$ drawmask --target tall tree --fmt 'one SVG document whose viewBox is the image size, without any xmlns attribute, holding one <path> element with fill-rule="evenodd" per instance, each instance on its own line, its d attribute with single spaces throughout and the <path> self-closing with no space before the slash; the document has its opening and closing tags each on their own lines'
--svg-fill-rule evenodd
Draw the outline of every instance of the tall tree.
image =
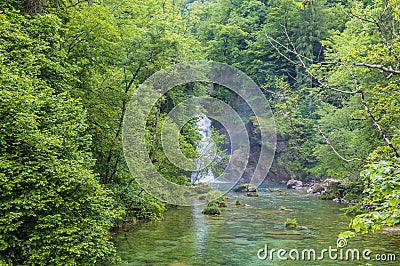
<svg viewBox="0 0 400 266">
<path fill-rule="evenodd" d="M 63 78 L 56 84 L 55 79 L 61 72 L 69 77 L 69 69 L 63 66 L 65 57 L 54 48 L 59 46 L 61 37 L 58 32 L 61 22 L 58 17 L 51 14 L 29 18 L 14 11 L 6 10 L 0 14 L 0 34 L 3 40 L 0 47 L 0 95 L 0 123 L 0 208 L 1 212 L 0 225 L 0 264 L 49 265 L 63 264 L 76 265 L 102 263 L 111 263 L 115 254 L 115 249 L 109 241 L 108 231 L 117 214 L 112 208 L 112 201 L 107 190 L 102 187 L 92 169 L 94 162 L 90 151 L 92 138 L 87 133 L 86 113 L 79 101 L 74 99 L 66 92 L 59 92 L 59 88 L 68 88 Z"/>
</svg>

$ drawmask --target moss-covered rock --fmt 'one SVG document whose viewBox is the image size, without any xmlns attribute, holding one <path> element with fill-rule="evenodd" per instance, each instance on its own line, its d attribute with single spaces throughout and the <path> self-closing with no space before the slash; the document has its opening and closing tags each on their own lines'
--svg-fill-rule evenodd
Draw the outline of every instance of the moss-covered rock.
<svg viewBox="0 0 400 266">
<path fill-rule="evenodd" d="M 243 205 L 241 201 L 238 199 L 235 201 L 235 206 L 239 206 Z"/>
<path fill-rule="evenodd" d="M 261 196 L 257 193 L 253 192 L 251 193 L 246 193 L 245 196 L 250 197 L 257 197 Z"/>
<path fill-rule="evenodd" d="M 266 192 L 271 192 L 274 193 L 272 192 L 281 193 L 283 192 L 282 189 L 276 188 L 269 188 L 264 191 Z"/>
<path fill-rule="evenodd" d="M 202 211 L 203 214 L 210 215 L 219 215 L 221 214 L 221 210 L 220 208 L 228 207 L 228 204 L 226 198 L 223 196 L 221 196 L 207 203 L 205 207 Z"/>
<path fill-rule="evenodd" d="M 258 191 L 256 186 L 255 186 L 251 184 L 247 183 L 245 184 L 241 184 L 233 190 L 236 192 L 256 192 Z"/>
<path fill-rule="evenodd" d="M 212 201 L 212 203 L 214 203 L 219 207 L 228 207 L 228 204 L 226 198 L 224 196 L 220 196 L 220 197 Z"/>
<path fill-rule="evenodd" d="M 284 224 L 284 227 L 287 229 L 294 229 L 298 226 L 297 221 L 295 218 L 291 219 L 292 218 L 287 218 Z"/>
<path fill-rule="evenodd" d="M 203 214 L 208 215 L 219 215 L 221 214 L 221 210 L 217 205 L 213 203 L 214 204 L 207 204 L 203 210 L 202 211 Z"/>
</svg>

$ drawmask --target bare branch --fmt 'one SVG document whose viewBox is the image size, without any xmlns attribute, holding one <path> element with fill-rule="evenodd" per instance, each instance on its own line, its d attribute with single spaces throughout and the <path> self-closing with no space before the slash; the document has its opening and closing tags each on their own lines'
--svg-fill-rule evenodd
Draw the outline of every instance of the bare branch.
<svg viewBox="0 0 400 266">
<path fill-rule="evenodd" d="M 391 149 L 396 156 L 399 162 L 400 160 L 400 155 L 396 148 L 391 142 L 386 133 L 382 128 L 379 123 L 370 110 L 366 101 L 364 92 L 360 88 L 353 72 L 349 69 L 347 65 L 339 61 L 337 62 L 323 62 L 324 65 L 330 63 L 335 64 L 339 64 L 347 69 L 352 78 L 354 86 L 355 91 L 344 91 L 340 89 L 335 88 L 323 82 L 311 72 L 307 66 L 304 63 L 297 51 L 288 48 L 280 43 L 276 40 L 269 36 L 267 36 L 269 42 L 274 49 L 282 56 L 295 65 L 303 68 L 305 72 L 319 83 L 321 87 L 342 93 L 354 95 L 356 94 L 360 94 L 361 103 L 367 113 L 369 117 L 380 133 L 384 140 Z M 300 63 L 296 62 L 281 52 L 279 48 L 276 44 L 286 49 L 286 52 L 289 52 L 295 55 L 300 62 Z M 285 31 L 285 35 L 287 36 L 287 31 Z M 290 38 L 288 41 L 291 42 Z"/>
<path fill-rule="evenodd" d="M 293 60 L 283 53 L 281 51 L 275 44 L 277 44 L 282 47 L 287 51 L 291 52 L 292 51 L 285 46 L 273 38 L 267 35 L 266 34 L 267 39 L 270 44 L 278 53 L 280 55 L 291 63 L 295 65 L 300 65 L 297 62 L 293 61 Z"/>
<path fill-rule="evenodd" d="M 280 55 L 287 60 L 293 64 L 302 68 L 303 68 L 306 73 L 315 80 L 316 80 L 321 87 L 332 90 L 338 92 L 348 94 L 355 94 L 358 92 L 356 91 L 346 91 L 333 87 L 332 87 L 327 84 L 323 82 L 312 73 L 304 63 L 305 62 L 301 63 L 296 62 L 290 58 L 286 55 L 282 53 L 278 46 L 274 44 L 277 44 L 282 47 L 288 52 L 295 54 L 298 59 L 300 57 L 296 55 L 298 54 L 298 53 L 288 48 L 276 40 L 271 37 L 267 35 L 266 38 L 267 36 L 268 41 L 271 45 L 278 53 Z M 322 64 L 337 64 L 340 62 L 322 62 Z"/>
<path fill-rule="evenodd" d="M 378 19 L 375 19 L 371 17 L 368 19 L 361 16 L 354 14 L 351 10 L 350 12 L 353 17 L 363 22 L 367 22 L 375 25 L 375 26 L 378 30 L 380 36 L 385 45 L 389 50 L 392 56 L 399 62 L 400 62 L 398 55 L 394 50 L 393 45 L 393 41 L 389 42 L 387 38 L 385 37 L 384 30 L 382 24 L 386 24 L 387 22 L 385 19 L 385 14 L 388 10 L 388 5 L 385 5 L 383 11 L 379 14 Z"/>
<path fill-rule="evenodd" d="M 353 80 L 355 89 L 360 95 L 361 102 L 363 106 L 369 117 L 380 133 L 387 144 L 392 150 L 396 156 L 396 157 L 400 162 L 400 155 L 397 150 L 391 142 L 386 133 L 382 128 L 370 110 L 366 101 L 364 91 L 359 88 L 357 80 L 355 77 L 353 72 L 345 65 L 343 65 L 348 71 L 350 74 Z"/>
<path fill-rule="evenodd" d="M 391 74 L 395 75 L 400 74 L 400 70 L 396 70 L 391 67 L 393 66 L 386 67 L 382 65 L 378 64 L 359 63 L 354 63 L 354 66 L 361 66 L 369 68 L 379 69 L 385 72 L 391 73 Z"/>
<path fill-rule="evenodd" d="M 286 27 L 282 27 L 284 28 L 284 32 L 286 37 L 290 44 L 292 48 L 292 50 L 291 52 L 297 57 L 300 62 L 302 67 L 305 68 L 307 67 L 302 59 L 302 57 L 303 57 L 307 59 L 312 62 L 313 62 L 313 60 L 306 57 L 297 52 L 296 48 L 289 35 Z"/>
<path fill-rule="evenodd" d="M 330 142 L 326 135 L 321 130 L 319 125 L 317 125 L 320 135 L 321 134 L 325 141 L 330 147 L 335 154 L 342 160 L 349 163 L 349 162 L 358 161 L 369 163 L 371 163 L 371 161 L 366 160 L 359 158 L 354 158 L 348 159 L 344 157 L 336 151 L 336 150 Z"/>
</svg>

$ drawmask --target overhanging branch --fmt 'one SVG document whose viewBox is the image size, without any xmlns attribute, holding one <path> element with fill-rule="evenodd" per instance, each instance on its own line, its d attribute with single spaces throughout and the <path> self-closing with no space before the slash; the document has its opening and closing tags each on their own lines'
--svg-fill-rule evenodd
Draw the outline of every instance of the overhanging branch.
<svg viewBox="0 0 400 266">
<path fill-rule="evenodd" d="M 327 83 L 323 82 L 310 71 L 308 67 L 304 62 L 301 55 L 295 50 L 289 48 L 273 38 L 267 35 L 268 41 L 271 45 L 279 54 L 290 62 L 299 67 L 303 68 L 306 73 L 320 84 L 321 87 L 332 90 L 338 92 L 352 95 L 359 94 L 361 99 L 362 106 L 363 106 L 368 116 L 376 127 L 380 133 L 386 143 L 394 153 L 398 161 L 400 161 L 400 155 L 396 148 L 390 140 L 378 121 L 374 116 L 371 111 L 366 101 L 364 91 L 359 87 L 358 82 L 353 72 L 349 69 L 347 65 L 340 61 L 336 62 L 322 62 L 325 64 L 331 63 L 338 64 L 342 66 L 348 71 L 352 78 L 355 91 L 344 91 L 340 89 L 332 87 Z M 286 53 L 291 53 L 300 61 L 296 63 L 295 59 L 292 59 L 281 51 L 282 47 Z M 293 43 L 285 30 L 285 34 L 288 39 L 289 43 Z M 369 65 L 374 66 L 373 63 Z M 392 69 L 392 71 L 398 71 L 393 69 Z M 389 71 L 389 67 L 384 67 L 387 68 Z M 398 74 L 396 73 L 390 73 L 393 74 Z"/>
<path fill-rule="evenodd" d="M 364 67 L 376 69 L 380 69 L 382 71 L 387 72 L 394 75 L 400 74 L 400 70 L 396 70 L 391 67 L 393 66 L 388 66 L 388 67 L 378 64 L 359 63 L 354 63 L 354 66 L 362 66 Z"/>
<path fill-rule="evenodd" d="M 330 142 L 326 135 L 321 130 L 319 125 L 317 125 L 319 132 L 322 136 L 323 137 L 325 142 L 329 145 L 332 150 L 338 157 L 344 161 L 350 163 L 348 162 L 359 161 L 367 163 L 371 163 L 370 161 L 359 158 L 354 158 L 348 159 L 344 157 L 338 152 L 337 151 L 334 147 Z"/>
</svg>

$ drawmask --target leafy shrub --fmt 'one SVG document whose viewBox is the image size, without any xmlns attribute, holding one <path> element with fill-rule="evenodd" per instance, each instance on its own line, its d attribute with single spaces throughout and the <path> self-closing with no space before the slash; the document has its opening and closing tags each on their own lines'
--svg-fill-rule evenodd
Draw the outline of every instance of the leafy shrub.
<svg viewBox="0 0 400 266">
<path fill-rule="evenodd" d="M 202 211 L 203 214 L 210 215 L 220 215 L 221 213 L 221 211 L 219 207 L 214 203 L 210 204 L 207 204 L 205 208 Z"/>
<path fill-rule="evenodd" d="M 382 162 L 368 165 L 366 169 L 361 172 L 366 188 L 364 192 L 367 196 L 364 203 L 377 206 L 375 210 L 370 212 L 358 215 L 351 221 L 351 227 L 357 232 L 367 233 L 368 232 L 372 232 L 385 226 L 392 226 L 400 223 L 400 168 L 396 167 L 391 162 Z"/>
<path fill-rule="evenodd" d="M 110 264 L 115 257 L 115 248 L 109 240 L 108 230 L 116 216 L 109 193 L 99 182 L 98 178 L 92 170 L 94 163 L 90 150 L 92 143 L 86 120 L 86 114 L 79 101 L 72 99 L 69 94 L 60 92 L 61 87 L 68 87 L 61 76 L 67 76 L 67 70 L 63 68 L 57 55 L 63 53 L 52 51 L 50 42 L 57 42 L 60 20 L 54 15 L 44 15 L 29 19 L 19 14 L 8 11 L 0 14 L 0 35 L 2 39 L 0 46 L 0 208 L 0 264 L 29 265 L 77 265 Z M 45 81 L 43 77 L 52 73 L 52 78 Z"/>
<path fill-rule="evenodd" d="M 295 218 L 291 219 L 292 218 L 287 218 L 284 224 L 284 227 L 288 229 L 292 229 L 296 228 L 298 224 L 297 225 L 297 220 Z"/>
<path fill-rule="evenodd" d="M 347 214 L 356 215 L 362 214 L 367 212 L 368 211 L 364 209 L 363 206 L 359 205 L 350 205 L 346 207 L 341 209 L 342 210 Z"/>
</svg>

